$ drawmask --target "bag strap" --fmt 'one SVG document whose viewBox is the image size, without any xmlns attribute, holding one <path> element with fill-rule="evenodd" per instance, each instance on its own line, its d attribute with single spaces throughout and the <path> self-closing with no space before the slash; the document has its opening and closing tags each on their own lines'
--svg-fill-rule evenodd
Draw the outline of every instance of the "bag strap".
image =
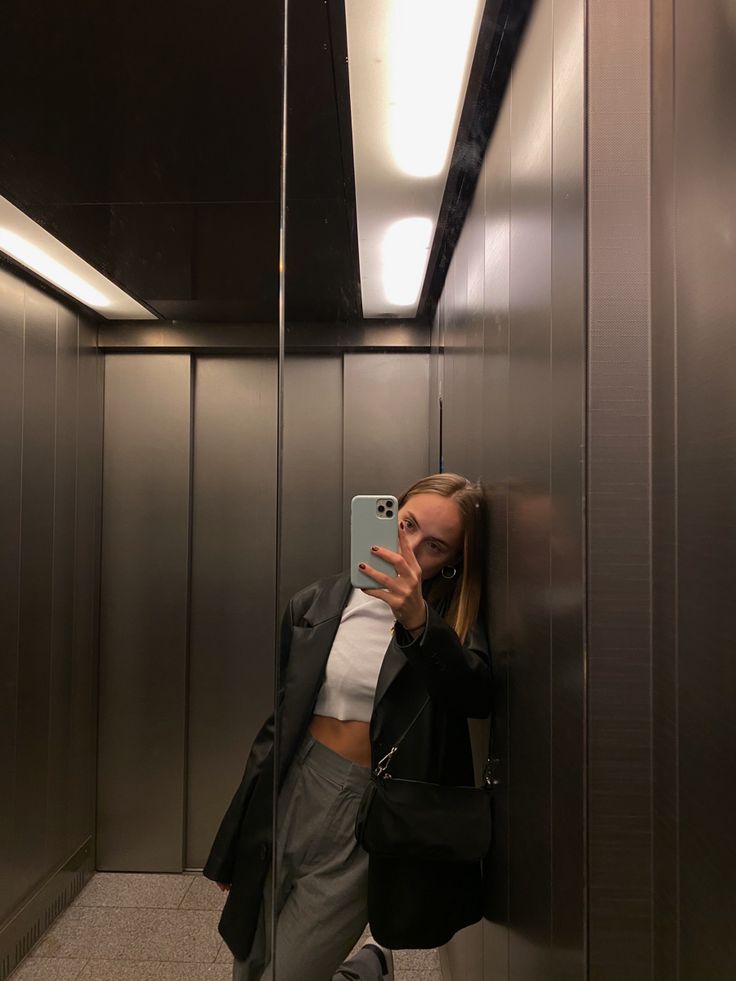
<svg viewBox="0 0 736 981">
<path fill-rule="evenodd" d="M 483 784 L 488 788 L 498 785 L 500 781 L 497 772 L 501 761 L 493 756 L 493 737 L 494 721 L 492 713 L 489 721 L 488 752 L 486 762 L 484 766 L 482 778 Z M 394 755 L 403 741 L 424 711 L 430 700 L 428 696 L 407 727 L 388 752 L 377 764 L 374 773 L 375 777 L 382 777 L 386 772 Z"/>
<path fill-rule="evenodd" d="M 392 758 L 396 752 L 399 746 L 419 718 L 430 701 L 430 697 L 428 695 L 422 705 L 412 720 L 401 735 L 395 742 L 389 751 L 378 763 L 375 770 L 375 776 L 380 777 L 385 773 Z"/>
</svg>

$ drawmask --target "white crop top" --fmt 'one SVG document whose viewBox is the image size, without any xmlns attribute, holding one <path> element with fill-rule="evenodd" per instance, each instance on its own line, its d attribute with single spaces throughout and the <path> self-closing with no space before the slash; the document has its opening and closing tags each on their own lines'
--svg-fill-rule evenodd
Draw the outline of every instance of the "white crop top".
<svg viewBox="0 0 736 981">
<path fill-rule="evenodd" d="M 345 721 L 351 720 L 368 722 L 371 717 L 376 687 L 382 662 L 391 638 L 394 616 L 388 604 L 357 589 L 353 589 L 344 611 L 327 661 L 325 677 L 313 713 Z"/>
</svg>

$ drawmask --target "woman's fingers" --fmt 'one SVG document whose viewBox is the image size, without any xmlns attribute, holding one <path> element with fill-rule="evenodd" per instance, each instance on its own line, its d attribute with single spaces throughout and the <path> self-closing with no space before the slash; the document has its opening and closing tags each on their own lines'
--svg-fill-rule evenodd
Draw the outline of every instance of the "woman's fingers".
<svg viewBox="0 0 736 981">
<path fill-rule="evenodd" d="M 373 546 L 371 550 L 373 554 L 389 563 L 400 572 L 400 566 L 406 566 L 404 557 L 400 554 L 384 547 L 377 546 Z M 409 571 L 405 567 L 404 571 Z"/>
<path fill-rule="evenodd" d="M 362 573 L 364 573 L 377 582 L 387 588 L 396 585 L 396 577 L 390 576 L 379 571 L 367 564 L 360 564 L 359 568 Z"/>
<path fill-rule="evenodd" d="M 408 567 L 416 572 L 422 572 L 413 550 L 409 544 L 403 522 L 399 523 L 398 533 L 399 535 L 399 547 L 402 555 Z"/>
</svg>

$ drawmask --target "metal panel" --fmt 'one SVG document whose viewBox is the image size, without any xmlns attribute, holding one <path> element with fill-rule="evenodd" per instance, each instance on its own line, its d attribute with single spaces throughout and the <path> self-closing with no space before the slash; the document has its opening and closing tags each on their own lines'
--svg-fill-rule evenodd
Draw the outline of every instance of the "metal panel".
<svg viewBox="0 0 736 981">
<path fill-rule="evenodd" d="M 104 521 L 102 536 L 97 868 L 146 871 L 181 871 L 184 801 L 190 454 L 190 358 L 185 355 L 110 355 L 106 362 L 103 499 Z"/>
<path fill-rule="evenodd" d="M 588 423 L 588 741 L 589 970 L 592 981 L 651 978 L 651 728 L 650 689 L 651 653 L 649 295 L 650 6 L 634 0 L 589 0 L 587 8 L 588 42 L 588 262 L 589 266 Z"/>
<path fill-rule="evenodd" d="M 21 492 L 21 464 L 23 389 L 24 292 L 23 283 L 0 267 L 0 474 L 0 543 L 0 662 L 0 766 L 3 805 L 0 809 L 0 866 L 3 870 L 3 888 L 0 894 L 0 922 L 8 914 L 17 898 L 19 870 L 14 838 L 14 826 L 16 821 L 15 762 L 17 738 L 16 726 L 18 689 L 19 591 Z"/>
<path fill-rule="evenodd" d="M 550 805 L 552 978 L 556 981 L 573 981 L 586 976 L 584 923 L 585 850 L 584 825 L 585 712 L 584 573 L 584 501 L 585 327 L 585 48 L 585 0 L 553 0 L 552 191 L 550 385 L 550 535 L 549 544 L 550 692 L 551 798 Z"/>
<path fill-rule="evenodd" d="M 351 497 L 360 493 L 399 493 L 428 472 L 429 375 L 429 354 L 346 354 L 344 359 L 343 528 L 349 528 L 349 510 Z M 349 568 L 349 533 L 343 538 L 343 568 Z"/>
<path fill-rule="evenodd" d="M 342 462 L 343 440 L 343 367 L 341 357 L 295 357 L 287 351 L 284 374 L 284 450 L 282 526 L 281 609 L 297 589 L 323 576 L 332 575 L 342 570 L 343 540 L 343 471 Z"/>
<path fill-rule="evenodd" d="M 103 358 L 96 350 L 96 325 L 81 314 L 79 320 L 79 385 L 76 411 L 77 443 L 76 528 L 75 537 L 74 608 L 70 713 L 72 720 L 70 736 L 68 798 L 68 827 L 71 840 L 78 843 L 94 833 L 94 813 L 96 794 L 97 712 L 97 677 L 99 622 L 99 580 L 102 472 Z"/>
<path fill-rule="evenodd" d="M 653 934 L 652 981 L 670 981 L 678 976 L 678 939 L 679 871 L 678 866 L 677 621 L 676 413 L 674 256 L 673 51 L 673 0 L 657 0 L 652 5 L 651 289 L 652 403 L 652 749 L 652 873 Z"/>
<path fill-rule="evenodd" d="M 273 705 L 276 466 L 276 364 L 272 358 L 199 358 L 196 363 L 194 430 L 188 746 L 187 867 L 203 867 L 220 820 L 239 781 L 250 744 Z"/>
<path fill-rule="evenodd" d="M 76 313 L 59 304 L 57 334 L 53 524 L 52 589 L 52 619 L 49 714 L 49 763 L 47 791 L 48 805 L 46 835 L 47 859 L 49 865 L 57 865 L 64 861 L 74 846 L 67 828 L 68 811 L 69 743 L 72 721 L 70 714 L 74 602 L 76 453 L 78 361 L 78 318 Z"/>
<path fill-rule="evenodd" d="M 24 892 L 32 889 L 47 870 L 45 844 L 47 802 L 52 584 L 54 469 L 54 424 L 57 309 L 55 303 L 47 296 L 27 287 L 25 306 L 25 348 L 23 382 L 23 435 L 22 468 L 23 494 L 21 525 L 19 644 L 15 821 L 15 854 L 18 888 Z"/>
<path fill-rule="evenodd" d="M 485 186 L 485 247 L 483 397 L 484 441 L 480 463 L 482 475 L 487 486 L 490 509 L 490 553 L 487 566 L 488 582 L 485 610 L 491 643 L 494 690 L 494 748 L 498 758 L 507 759 L 509 751 L 509 639 L 508 528 L 510 317 L 509 313 L 510 153 L 511 100 L 508 92 L 500 111 L 484 163 L 483 179 Z M 508 866 L 510 854 L 509 804 L 508 781 L 504 780 L 494 797 L 494 846 L 490 880 L 487 886 L 487 911 L 493 922 L 484 924 L 484 969 L 487 976 L 509 977 L 508 910 Z"/>
<path fill-rule="evenodd" d="M 487 900 L 488 924 L 455 937 L 445 954 L 455 974 L 477 981 L 483 976 L 535 980 L 542 976 L 566 981 L 584 977 L 584 733 L 583 558 L 584 280 L 584 33 L 582 0 L 540 0 L 530 20 L 484 162 L 481 184 L 452 260 L 436 328 L 449 334 L 444 356 L 447 427 L 443 435 L 447 468 L 479 470 L 487 484 L 491 506 L 490 587 L 486 602 L 493 655 L 496 750 L 510 766 L 495 796 L 496 835 Z M 478 263 L 484 271 L 481 284 L 475 280 Z M 483 322 L 483 339 L 477 337 L 477 320 Z M 476 223 L 481 220 L 483 235 L 478 239 Z"/>
<path fill-rule="evenodd" d="M 734 120 L 736 8 L 719 0 L 710 0 L 694 5 L 674 0 L 675 47 L 674 134 L 676 189 L 675 230 L 677 401 L 677 438 L 678 622 L 679 867 L 680 981 L 707 981 L 733 976 L 736 959 L 736 935 L 733 928 L 736 846 L 733 833 L 736 726 L 736 663 L 734 659 L 736 562 L 733 503 L 736 490 L 736 424 L 734 323 L 736 316 L 736 283 L 734 279 L 736 130 Z"/>
<path fill-rule="evenodd" d="M 551 853 L 549 818 L 551 803 L 550 748 L 550 629 L 548 603 L 550 538 L 549 457 L 551 395 L 550 382 L 551 209 L 552 12 L 551 0 L 541 0 L 532 11 L 511 79 L 509 293 L 510 310 L 509 453 L 509 630 L 511 655 L 509 702 L 509 792 L 513 805 L 510 837 L 509 902 L 513 917 L 509 941 L 510 978 L 529 981 L 546 972 L 550 956 L 552 903 L 550 875 Z"/>
</svg>

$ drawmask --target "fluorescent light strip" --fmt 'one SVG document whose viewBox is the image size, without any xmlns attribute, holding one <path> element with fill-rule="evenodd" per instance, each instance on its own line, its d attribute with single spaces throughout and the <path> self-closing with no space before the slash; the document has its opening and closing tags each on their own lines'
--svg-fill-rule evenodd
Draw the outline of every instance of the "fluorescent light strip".
<svg viewBox="0 0 736 981">
<path fill-rule="evenodd" d="M 0 196 L 0 250 L 60 290 L 110 319 L 156 320 L 156 316 L 106 278 L 97 270 L 4 198 Z"/>
<path fill-rule="evenodd" d="M 438 217 L 484 6 L 483 0 L 345 0 L 356 189 L 356 202 L 363 313 L 365 317 L 414 316 L 426 271 L 432 232 Z M 391 243 L 404 236 L 401 250 Z M 405 287 L 398 284 L 406 276 Z"/>
<path fill-rule="evenodd" d="M 447 169 L 456 132 L 464 84 L 470 39 L 478 36 L 472 32 L 478 7 L 476 0 L 395 0 L 389 21 L 388 48 L 389 140 L 397 166 L 411 177 L 435 177 Z"/>
<path fill-rule="evenodd" d="M 391 225 L 385 235 L 382 244 L 383 280 L 386 297 L 389 302 L 397 306 L 411 306 L 417 304 L 426 268 L 434 222 L 430 218 L 413 217 L 400 220 Z"/>
</svg>

